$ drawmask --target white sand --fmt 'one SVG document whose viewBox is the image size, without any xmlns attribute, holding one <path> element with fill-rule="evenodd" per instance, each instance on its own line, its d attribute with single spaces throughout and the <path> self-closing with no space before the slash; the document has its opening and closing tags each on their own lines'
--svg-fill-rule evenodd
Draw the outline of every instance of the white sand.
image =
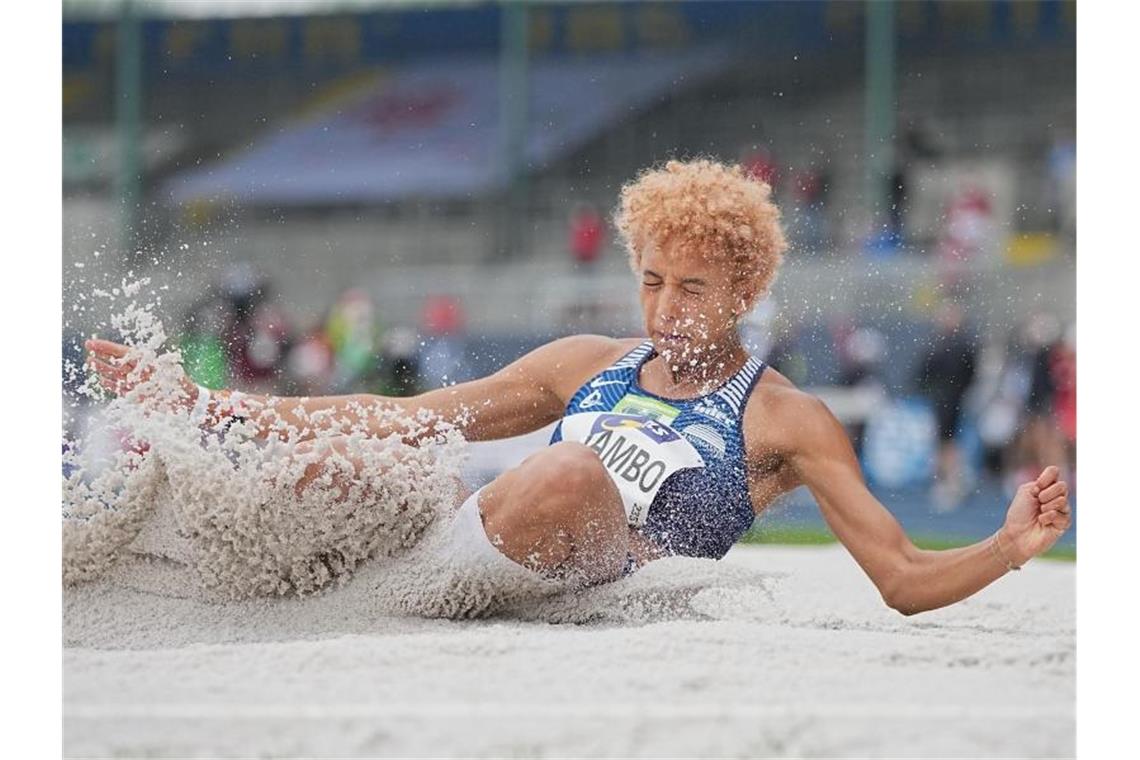
<svg viewBox="0 0 1140 760">
<path fill-rule="evenodd" d="M 906 619 L 884 607 L 870 584 L 841 548 L 741 547 L 720 563 L 675 558 L 651 564 L 632 578 L 576 596 L 555 597 L 486 621 L 452 621 L 393 616 L 375 602 L 384 583 L 384 563 L 372 563 L 342 588 L 313 598 L 214 604 L 173 596 L 186 572 L 173 562 L 122 562 L 106 579 L 65 591 L 64 737 L 67 756 L 599 756 L 1072 756 L 1075 752 L 1075 630 L 1074 565 L 1040 560 L 955 607 Z"/>
</svg>

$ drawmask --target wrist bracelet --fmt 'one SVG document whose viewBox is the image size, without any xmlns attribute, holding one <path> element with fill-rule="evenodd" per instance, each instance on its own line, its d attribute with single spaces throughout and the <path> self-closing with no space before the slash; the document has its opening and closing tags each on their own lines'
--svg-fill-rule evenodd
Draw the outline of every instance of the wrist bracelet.
<svg viewBox="0 0 1140 760">
<path fill-rule="evenodd" d="M 1005 566 L 1007 570 L 1021 570 L 1021 566 L 1013 564 L 1006 556 L 1001 547 L 999 538 L 1000 534 L 1000 528 L 993 536 L 990 543 L 990 549 L 991 553 L 999 562 Z"/>
<path fill-rule="evenodd" d="M 212 395 L 210 390 L 200 385 L 197 388 L 198 392 L 196 401 L 190 413 L 190 420 L 196 426 L 200 427 L 205 421 L 209 405 L 212 399 Z"/>
</svg>

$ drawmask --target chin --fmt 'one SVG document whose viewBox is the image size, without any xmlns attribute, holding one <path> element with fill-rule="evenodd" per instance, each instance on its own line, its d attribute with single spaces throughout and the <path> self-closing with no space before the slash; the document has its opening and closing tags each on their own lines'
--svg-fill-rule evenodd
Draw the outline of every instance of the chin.
<svg viewBox="0 0 1140 760">
<path fill-rule="evenodd" d="M 672 339 L 659 337 L 654 339 L 654 346 L 659 354 L 673 358 L 694 357 L 702 355 L 704 351 L 701 347 L 692 340 L 684 339 Z"/>
</svg>

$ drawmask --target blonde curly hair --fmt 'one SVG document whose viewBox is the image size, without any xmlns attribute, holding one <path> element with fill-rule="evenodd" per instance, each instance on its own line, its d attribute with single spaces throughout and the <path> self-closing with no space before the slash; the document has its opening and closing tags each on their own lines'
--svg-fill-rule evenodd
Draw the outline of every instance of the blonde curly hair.
<svg viewBox="0 0 1140 760">
<path fill-rule="evenodd" d="M 727 165 L 708 158 L 686 161 L 671 160 L 660 166 L 646 169 L 634 180 L 623 186 L 613 220 L 629 255 L 631 268 L 639 272 L 642 252 L 648 244 L 661 249 L 667 244 L 673 244 L 686 254 L 696 253 L 729 263 L 735 268 L 738 282 L 747 283 L 752 299 L 749 308 L 772 286 L 787 246 L 779 211 L 771 199 L 771 188 L 767 183 L 751 177 L 738 165 Z"/>
</svg>

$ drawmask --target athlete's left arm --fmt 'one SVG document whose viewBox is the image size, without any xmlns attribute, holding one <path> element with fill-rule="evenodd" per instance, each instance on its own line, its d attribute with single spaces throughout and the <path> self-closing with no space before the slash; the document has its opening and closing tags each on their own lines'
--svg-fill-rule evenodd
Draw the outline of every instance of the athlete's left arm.
<svg viewBox="0 0 1140 760">
<path fill-rule="evenodd" d="M 1010 506 L 1003 526 L 989 539 L 964 547 L 940 551 L 920 550 L 910 541 L 895 518 L 869 491 L 844 428 L 820 400 L 793 388 L 780 388 L 775 390 L 780 402 L 768 405 L 767 426 L 783 459 L 790 467 L 796 481 L 810 488 L 829 527 L 872 580 L 889 606 L 907 615 L 949 605 L 970 596 L 1019 565 L 1050 548 L 1071 524 L 1067 485 L 1058 479 L 1058 468 L 1048 466 L 1036 480 L 1020 486 Z"/>
</svg>

